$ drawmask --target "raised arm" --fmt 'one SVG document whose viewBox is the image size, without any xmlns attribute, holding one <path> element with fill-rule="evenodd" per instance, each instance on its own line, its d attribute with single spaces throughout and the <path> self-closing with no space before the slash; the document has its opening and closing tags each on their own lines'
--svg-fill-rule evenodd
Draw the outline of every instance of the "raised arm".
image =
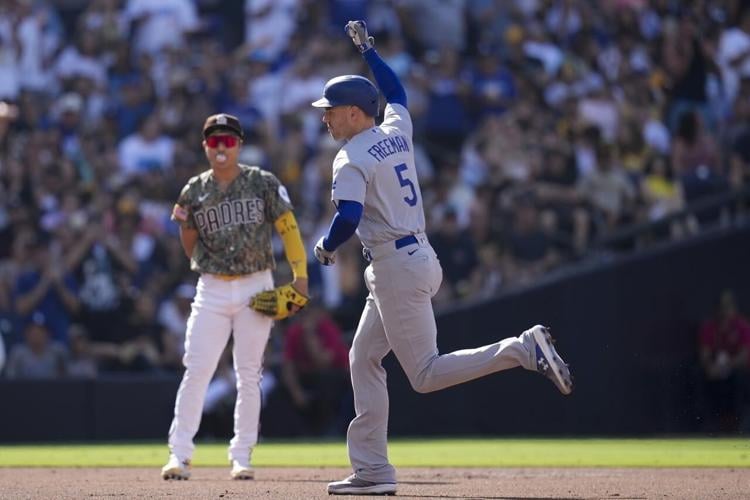
<svg viewBox="0 0 750 500">
<path fill-rule="evenodd" d="M 357 21 L 349 21 L 345 27 L 346 32 L 360 52 L 372 71 L 379 88 L 384 95 L 388 103 L 396 104 L 400 104 L 407 108 L 407 99 L 405 90 L 398 77 L 392 69 L 386 64 L 373 47 L 374 38 L 368 34 L 366 25 L 364 21 L 359 20 Z"/>
</svg>

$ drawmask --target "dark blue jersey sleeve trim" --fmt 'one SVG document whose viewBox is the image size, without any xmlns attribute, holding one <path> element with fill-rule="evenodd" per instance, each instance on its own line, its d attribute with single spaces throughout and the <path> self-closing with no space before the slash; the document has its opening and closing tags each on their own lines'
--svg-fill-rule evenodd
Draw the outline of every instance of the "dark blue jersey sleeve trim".
<svg viewBox="0 0 750 500">
<path fill-rule="evenodd" d="M 407 108 L 407 98 L 405 90 L 398 77 L 379 55 L 374 48 L 364 51 L 363 56 L 371 69 L 380 90 L 384 95 L 388 103 L 396 104 L 400 104 Z"/>
<path fill-rule="evenodd" d="M 363 212 L 363 205 L 355 201 L 345 200 L 340 200 L 337 207 L 337 211 L 331 223 L 328 234 L 323 241 L 323 247 L 328 251 L 334 251 L 354 234 L 357 228 Z"/>
</svg>

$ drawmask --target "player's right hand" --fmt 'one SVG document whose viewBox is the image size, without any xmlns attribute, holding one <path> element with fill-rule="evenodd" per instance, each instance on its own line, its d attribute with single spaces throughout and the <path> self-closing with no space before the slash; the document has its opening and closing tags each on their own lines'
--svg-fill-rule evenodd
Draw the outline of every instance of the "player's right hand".
<svg viewBox="0 0 750 500">
<path fill-rule="evenodd" d="M 345 29 L 346 32 L 360 52 L 364 52 L 369 49 L 374 45 L 374 38 L 368 35 L 366 24 L 363 20 L 358 20 L 356 21 L 350 21 L 346 24 Z"/>
<path fill-rule="evenodd" d="M 335 251 L 332 252 L 327 250 L 323 247 L 323 242 L 326 237 L 321 237 L 316 244 L 314 250 L 314 254 L 316 258 L 322 265 L 329 266 L 333 265 L 335 263 L 336 257 Z"/>
</svg>

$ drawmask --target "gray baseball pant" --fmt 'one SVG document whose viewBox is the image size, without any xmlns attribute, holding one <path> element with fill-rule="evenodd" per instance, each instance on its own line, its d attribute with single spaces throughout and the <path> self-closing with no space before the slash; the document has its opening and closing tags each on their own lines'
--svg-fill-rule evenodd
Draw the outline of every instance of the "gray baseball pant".
<svg viewBox="0 0 750 500">
<path fill-rule="evenodd" d="M 532 347 L 528 336 L 511 337 L 492 344 L 472 349 L 466 349 L 439 355 L 436 342 L 437 330 L 431 300 L 442 282 L 442 269 L 435 253 L 422 234 L 417 245 L 410 245 L 397 250 L 392 242 L 371 249 L 372 263 L 365 269 L 365 280 L 369 293 L 350 351 L 350 365 L 356 415 L 350 424 L 347 435 L 348 452 L 354 472 L 362 479 L 377 482 L 396 482 L 395 468 L 389 463 L 387 453 L 387 422 L 389 409 L 385 370 L 380 362 L 392 349 L 415 391 L 425 393 L 438 390 L 500 371 L 520 366 L 532 369 Z"/>
</svg>

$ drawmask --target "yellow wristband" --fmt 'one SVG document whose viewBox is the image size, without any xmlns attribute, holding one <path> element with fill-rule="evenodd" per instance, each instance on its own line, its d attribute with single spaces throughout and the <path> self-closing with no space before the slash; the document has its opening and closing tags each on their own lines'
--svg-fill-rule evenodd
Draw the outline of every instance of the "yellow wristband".
<svg viewBox="0 0 750 500">
<path fill-rule="evenodd" d="M 305 249 L 297 223 L 292 211 L 287 211 L 278 218 L 274 223 L 276 229 L 282 239 L 285 251 L 285 254 L 291 268 L 294 278 L 307 278 L 307 259 Z"/>
</svg>

